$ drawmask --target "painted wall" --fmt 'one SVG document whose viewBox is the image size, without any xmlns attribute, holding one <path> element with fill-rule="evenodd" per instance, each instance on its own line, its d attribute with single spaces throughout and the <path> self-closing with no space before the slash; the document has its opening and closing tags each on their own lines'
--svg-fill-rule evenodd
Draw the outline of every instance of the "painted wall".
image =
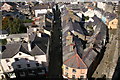
<svg viewBox="0 0 120 80">
<path fill-rule="evenodd" d="M 101 9 L 105 10 L 106 3 L 101 2 L 97 2 L 97 7 Z"/>
<path fill-rule="evenodd" d="M 28 68 L 26 69 L 31 68 L 36 68 L 36 66 L 37 68 L 36 63 L 42 64 L 42 62 L 46 62 L 46 55 L 43 55 L 31 56 L 21 52 L 20 52 L 17 54 L 12 58 L 1 59 L 1 64 L 5 72 L 11 72 L 15 69 L 21 69 Z M 27 64 L 30 64 L 30 67 L 27 66 Z M 14 60 L 17 58 L 18 58 L 18 61 Z M 18 67 L 20 64 L 21 68 Z"/>
<path fill-rule="evenodd" d="M 117 29 L 118 23 L 118 19 L 113 19 L 113 20 L 109 22 L 108 27 L 110 29 Z"/>
<path fill-rule="evenodd" d="M 72 78 L 73 75 L 75 75 L 75 78 L 80 78 L 80 76 L 83 76 L 84 78 L 88 77 L 86 76 L 87 74 L 87 69 L 77 69 L 69 67 L 68 68 L 67 70 L 66 68 L 67 66 L 63 64 L 63 76 L 67 77 L 66 76 L 67 72 L 68 74 L 68 78 Z M 73 69 L 77 70 L 75 71 L 77 72 L 73 72 Z"/>
<path fill-rule="evenodd" d="M 6 39 L 8 34 L 0 34 L 0 39 Z"/>
<path fill-rule="evenodd" d="M 1 7 L 1 10 L 11 11 L 9 10 L 13 7 L 6 3 L 3 3 L 5 4 Z"/>
</svg>

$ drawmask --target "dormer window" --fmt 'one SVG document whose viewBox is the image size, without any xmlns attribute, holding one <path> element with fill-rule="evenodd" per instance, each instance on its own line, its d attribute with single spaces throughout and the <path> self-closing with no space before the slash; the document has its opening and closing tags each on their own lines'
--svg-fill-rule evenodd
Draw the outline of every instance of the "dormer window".
<svg viewBox="0 0 120 80">
<path fill-rule="evenodd" d="M 75 75 L 72 75 L 72 78 L 75 79 Z"/>
<path fill-rule="evenodd" d="M 68 77 L 68 73 L 66 72 L 65 71 L 65 76 Z"/>
</svg>

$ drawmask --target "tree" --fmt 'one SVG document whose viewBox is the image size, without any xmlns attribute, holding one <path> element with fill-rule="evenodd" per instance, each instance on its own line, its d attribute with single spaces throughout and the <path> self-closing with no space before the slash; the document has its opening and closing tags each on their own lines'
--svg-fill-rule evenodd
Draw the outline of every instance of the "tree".
<svg viewBox="0 0 120 80">
<path fill-rule="evenodd" d="M 7 40 L 5 39 L 0 39 L 0 46 L 3 46 L 7 44 Z"/>
<path fill-rule="evenodd" d="M 26 32 L 26 28 L 21 20 L 17 18 L 12 18 L 10 15 L 9 17 L 5 17 L 2 21 L 2 30 L 6 30 L 9 29 L 9 33 L 11 34 L 24 33 Z"/>
</svg>

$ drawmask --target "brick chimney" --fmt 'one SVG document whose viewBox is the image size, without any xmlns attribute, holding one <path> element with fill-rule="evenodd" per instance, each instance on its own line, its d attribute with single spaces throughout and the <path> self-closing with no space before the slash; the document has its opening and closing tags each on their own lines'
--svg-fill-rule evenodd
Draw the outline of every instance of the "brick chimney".
<svg viewBox="0 0 120 80">
<path fill-rule="evenodd" d="M 28 35 L 28 51 L 32 51 L 31 46 L 30 35 L 29 33 Z"/>
<path fill-rule="evenodd" d="M 69 31 L 68 34 L 66 38 L 66 46 L 70 45 L 72 43 L 73 39 L 73 37 Z"/>
<path fill-rule="evenodd" d="M 69 50 L 72 51 L 73 51 L 74 44 L 73 41 L 73 37 L 69 31 L 68 34 L 66 38 L 66 46 L 69 46 Z"/>
</svg>

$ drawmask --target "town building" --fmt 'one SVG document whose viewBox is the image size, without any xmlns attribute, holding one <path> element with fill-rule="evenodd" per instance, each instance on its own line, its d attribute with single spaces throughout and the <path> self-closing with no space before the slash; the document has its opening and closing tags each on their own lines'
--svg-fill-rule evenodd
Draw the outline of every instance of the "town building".
<svg viewBox="0 0 120 80">
<path fill-rule="evenodd" d="M 112 20 L 108 23 L 108 28 L 111 29 L 117 29 L 118 25 L 118 19 L 116 18 Z"/>
<path fill-rule="evenodd" d="M 52 12 L 52 6 L 51 6 L 48 4 L 40 4 L 32 7 L 32 13 L 36 16 L 34 17 L 38 17 L 39 13 L 41 15 L 42 14 L 46 14 L 48 10 L 49 11 Z"/>
<path fill-rule="evenodd" d="M 10 11 L 12 8 L 12 6 L 6 3 L 4 3 L 1 8 L 1 10 L 3 10 Z"/>
<path fill-rule="evenodd" d="M 30 76 L 35 76 L 37 75 L 41 76 L 41 75 L 45 76 L 47 69 L 47 60 L 46 56 L 47 46 L 46 47 L 47 43 L 47 38 L 43 37 L 44 38 L 40 38 L 36 36 L 35 37 L 33 41 L 30 41 L 31 37 L 30 39 L 30 36 L 28 42 L 16 42 L 7 44 L 4 46 L 4 50 L 2 52 L 2 56 L 1 60 L 0 60 L 3 72 L 3 74 L 5 74 L 10 78 L 16 78 Z"/>
<path fill-rule="evenodd" d="M 8 37 L 8 32 L 5 30 L 0 30 L 0 39 L 6 39 L 7 35 Z"/>
<path fill-rule="evenodd" d="M 101 52 L 104 46 L 106 45 L 107 41 L 107 26 L 102 22 L 101 21 L 98 17 L 94 15 L 94 16 L 90 18 L 94 21 L 91 21 L 83 23 L 82 19 L 80 19 L 83 25 L 79 24 L 78 23 L 74 18 L 70 18 L 70 15 L 67 22 L 67 19 L 63 19 L 62 23 L 63 35 L 63 39 L 62 37 L 63 43 L 63 73 L 63 77 L 66 78 L 89 78 L 92 74 L 94 71 L 100 60 L 100 56 L 104 54 L 105 53 Z M 89 24 L 93 25 L 91 26 L 93 30 L 93 32 L 91 36 L 90 34 L 87 29 L 86 29 L 84 25 L 91 25 Z M 62 18 L 66 18 L 64 16 L 68 17 L 67 16 L 69 13 L 68 14 L 66 10 L 66 13 L 63 13 L 64 17 L 63 15 Z"/>
</svg>

